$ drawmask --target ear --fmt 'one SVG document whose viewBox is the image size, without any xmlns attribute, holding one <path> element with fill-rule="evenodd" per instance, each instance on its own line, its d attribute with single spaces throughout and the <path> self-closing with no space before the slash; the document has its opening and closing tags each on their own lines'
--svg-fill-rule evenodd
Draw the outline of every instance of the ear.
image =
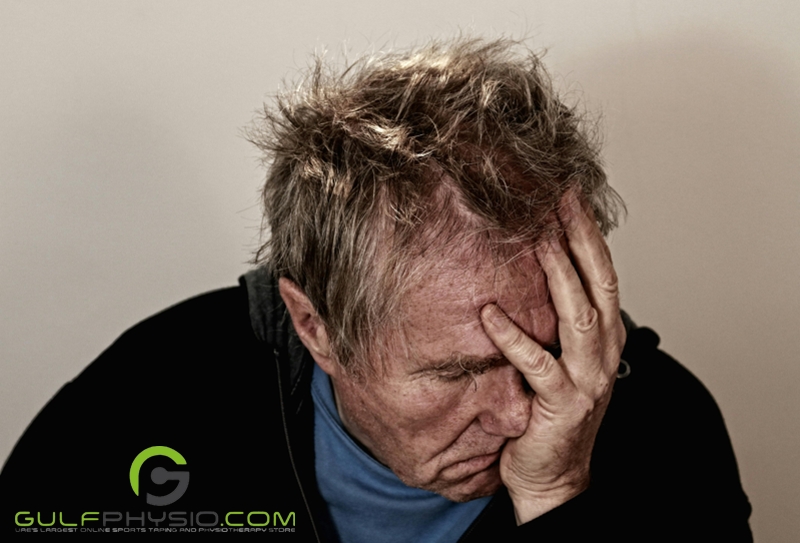
<svg viewBox="0 0 800 543">
<path fill-rule="evenodd" d="M 312 304 L 301 288 L 288 278 L 282 277 L 279 280 L 279 292 L 290 314 L 294 328 L 303 344 L 308 350 L 320 368 L 331 376 L 339 366 L 332 356 L 327 331 L 324 325 Z"/>
</svg>

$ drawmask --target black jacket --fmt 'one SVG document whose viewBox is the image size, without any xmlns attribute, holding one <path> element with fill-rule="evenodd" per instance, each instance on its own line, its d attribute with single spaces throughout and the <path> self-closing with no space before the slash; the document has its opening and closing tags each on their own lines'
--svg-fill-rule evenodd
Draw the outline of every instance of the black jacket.
<svg viewBox="0 0 800 543">
<path fill-rule="evenodd" d="M 107 529 L 234 530 L 294 530 L 279 537 L 302 541 L 336 541 L 335 532 L 316 485 L 313 439 L 313 406 L 310 390 L 313 361 L 293 331 L 274 282 L 261 272 L 250 272 L 236 287 L 208 293 L 181 303 L 138 324 L 122 336 L 74 380 L 63 387 L 30 425 L 0 473 L 0 535 L 26 529 L 98 530 Z M 752 541 L 748 521 L 750 506 L 740 484 L 735 459 L 722 417 L 712 397 L 699 381 L 673 359 L 657 349 L 658 335 L 646 328 L 631 329 L 623 357 L 630 365 L 630 375 L 618 380 L 592 456 L 592 486 L 581 495 L 530 523 L 517 528 L 508 494 L 501 490 L 460 541 L 516 540 L 531 541 Z M 158 487 L 148 479 L 155 466 L 190 472 L 190 482 L 184 495 L 173 504 L 159 508 L 145 503 L 145 494 L 165 495 L 178 484 L 170 481 Z M 159 456 L 146 461 L 141 470 L 139 496 L 133 493 L 129 470 L 136 454 L 154 445 L 170 447 L 186 457 L 185 467 Z"/>
</svg>

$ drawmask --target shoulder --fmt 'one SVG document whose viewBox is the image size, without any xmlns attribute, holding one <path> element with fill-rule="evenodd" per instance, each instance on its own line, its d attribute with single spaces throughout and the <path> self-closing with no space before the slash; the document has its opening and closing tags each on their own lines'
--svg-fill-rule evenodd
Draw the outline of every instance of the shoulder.
<svg viewBox="0 0 800 543">
<path fill-rule="evenodd" d="M 91 378 L 96 371 L 111 369 L 103 366 L 117 365 L 116 369 L 122 371 L 135 368 L 123 368 L 127 364 L 133 364 L 139 371 L 159 368 L 162 372 L 166 366 L 175 368 L 203 361 L 193 361 L 180 353 L 190 354 L 209 347 L 255 339 L 249 321 L 246 288 L 242 285 L 213 291 L 196 296 L 176 304 L 140 322 L 125 332 L 91 365 L 81 375 L 79 379 Z"/>
<path fill-rule="evenodd" d="M 622 358 L 619 374 L 606 418 L 608 425 L 642 424 L 655 436 L 663 436 L 673 431 L 685 436 L 695 428 L 722 424 L 722 416 L 711 394 L 701 381 L 684 366 L 659 348 L 660 338 L 651 328 L 637 327 L 630 330 Z"/>
<path fill-rule="evenodd" d="M 627 514 L 637 517 L 642 526 L 651 527 L 657 523 L 672 523 L 672 529 L 684 540 L 750 540 L 747 522 L 751 507 L 741 486 L 736 460 L 722 415 L 711 393 L 687 368 L 658 348 L 659 338 L 650 328 L 631 329 L 622 357 L 630 367 L 630 374 L 616 381 L 614 392 L 596 442 L 592 460 L 592 492 L 613 502 Z M 716 539 L 721 534 L 731 534 L 729 538 Z"/>
<path fill-rule="evenodd" d="M 675 359 L 658 348 L 661 339 L 651 328 L 635 327 L 629 331 L 612 397 L 598 437 L 595 456 L 603 461 L 606 454 L 628 457 L 627 462 L 646 457 L 649 462 L 672 454 L 674 462 L 680 460 L 686 455 L 675 455 L 678 449 L 686 448 L 700 437 L 704 443 L 711 438 L 728 441 L 721 413 L 711 394 L 699 379 Z"/>
<path fill-rule="evenodd" d="M 71 396 L 74 402 L 83 403 L 85 398 L 101 399 L 108 406 L 124 406 L 140 402 L 143 395 L 171 406 L 179 402 L 187 403 L 202 399 L 199 395 L 210 388 L 218 389 L 214 396 L 224 395 L 226 385 L 246 386 L 265 368 L 255 362 L 272 353 L 267 346 L 257 340 L 250 325 L 246 287 L 241 285 L 201 294 L 174 305 L 142 321 L 125 332 L 64 388 L 61 394 Z"/>
<path fill-rule="evenodd" d="M 238 462 L 256 462 L 263 452 L 261 431 L 281 435 L 281 418 L 260 416 L 265 413 L 280 413 L 272 348 L 256 339 L 250 324 L 247 289 L 242 285 L 202 294 L 175 305 L 143 321 L 126 331 L 76 378 L 64 386 L 32 422 L 10 456 L 0 476 L 0 495 L 31 495 L 37 491 L 29 483 L 33 471 L 38 482 L 48 487 L 47 503 L 91 503 L 98 496 L 109 496 L 109 503 L 125 504 L 130 491 L 119 477 L 136 454 L 153 445 L 166 445 L 180 452 L 195 466 L 204 469 L 211 480 L 204 487 L 228 495 L 230 480 L 216 462 L 231 466 Z M 103 477 L 103 472 L 116 474 L 113 478 Z M 239 447 L 229 446 L 233 438 Z"/>
<path fill-rule="evenodd" d="M 232 403 L 241 404 L 256 392 L 254 388 L 270 382 L 271 365 L 263 363 L 272 357 L 272 349 L 255 337 L 250 323 L 247 289 L 243 284 L 198 295 L 174 305 L 142 321 L 125 332 L 59 394 L 68 396 L 76 408 L 92 409 L 86 402 L 102 403 L 107 409 L 131 416 L 132 405 L 142 415 L 182 412 L 191 409 L 197 414 L 212 409 L 221 412 Z"/>
</svg>

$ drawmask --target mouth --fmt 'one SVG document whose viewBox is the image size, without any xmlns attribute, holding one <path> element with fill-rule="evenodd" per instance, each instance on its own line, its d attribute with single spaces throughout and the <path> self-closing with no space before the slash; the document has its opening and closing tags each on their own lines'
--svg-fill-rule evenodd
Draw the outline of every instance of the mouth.
<svg viewBox="0 0 800 543">
<path fill-rule="evenodd" d="M 447 467 L 442 473 L 443 478 L 455 481 L 461 480 L 475 475 L 492 467 L 499 462 L 502 451 L 501 449 L 493 453 L 475 456 L 458 462 Z"/>
</svg>

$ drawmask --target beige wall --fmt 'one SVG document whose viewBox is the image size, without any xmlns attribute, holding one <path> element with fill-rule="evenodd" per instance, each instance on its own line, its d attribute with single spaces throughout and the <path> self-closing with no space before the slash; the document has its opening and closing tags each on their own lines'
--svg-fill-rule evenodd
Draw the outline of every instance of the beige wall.
<svg viewBox="0 0 800 543">
<path fill-rule="evenodd" d="M 612 181 L 628 202 L 630 219 L 611 239 L 623 286 L 623 303 L 639 323 L 652 326 L 662 335 L 664 347 L 704 380 L 722 407 L 738 455 L 743 481 L 755 508 L 752 523 L 758 541 L 800 541 L 800 478 L 797 429 L 800 412 L 800 180 L 800 4 L 792 0 L 688 1 L 438 1 L 188 2 L 43 2 L 0 0 L 0 425 L 0 462 L 41 406 L 128 326 L 173 302 L 207 289 L 233 284 L 246 265 L 259 225 L 257 190 L 260 176 L 254 152 L 238 133 L 265 96 L 315 48 L 328 46 L 336 52 L 345 39 L 356 53 L 373 44 L 404 44 L 431 35 L 446 36 L 462 28 L 492 35 L 528 33 L 535 45 L 549 47 L 548 62 L 562 86 L 604 112 L 607 135 L 607 164 Z"/>
</svg>

